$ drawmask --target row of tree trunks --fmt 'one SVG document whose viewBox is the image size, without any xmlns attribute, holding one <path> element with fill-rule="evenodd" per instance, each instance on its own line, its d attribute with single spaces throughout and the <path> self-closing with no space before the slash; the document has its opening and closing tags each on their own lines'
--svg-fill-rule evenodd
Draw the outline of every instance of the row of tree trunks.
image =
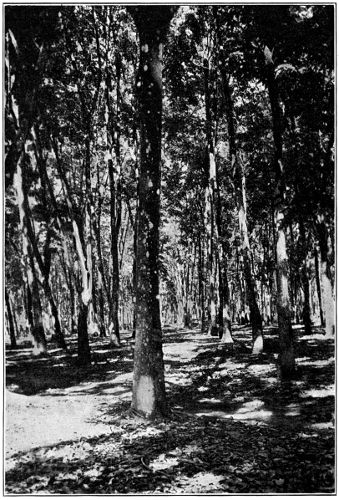
<svg viewBox="0 0 339 500">
<path fill-rule="evenodd" d="M 246 287 L 250 311 L 250 319 L 252 327 L 252 351 L 255 355 L 261 353 L 263 349 L 263 337 L 262 320 L 257 301 L 256 292 L 256 286 L 251 267 L 252 259 L 252 254 L 249 241 L 247 217 L 246 182 L 244 163 L 238 150 L 235 130 L 236 128 L 232 95 L 227 74 L 224 67 L 220 64 L 220 71 L 222 79 L 224 96 L 226 104 L 229 142 L 230 144 L 231 168 L 232 166 L 234 188 L 237 207 L 242 249 L 242 254 Z"/>
</svg>

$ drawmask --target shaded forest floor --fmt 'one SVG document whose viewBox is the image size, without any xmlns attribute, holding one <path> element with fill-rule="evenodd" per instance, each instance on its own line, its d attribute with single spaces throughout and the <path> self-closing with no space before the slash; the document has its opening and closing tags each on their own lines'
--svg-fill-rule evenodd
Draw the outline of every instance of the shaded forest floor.
<svg viewBox="0 0 339 500">
<path fill-rule="evenodd" d="M 335 365 L 333 340 L 325 338 L 321 329 L 315 327 L 312 336 L 305 336 L 302 328 L 296 326 L 298 376 L 289 383 L 280 381 L 277 366 L 277 330 L 269 327 L 265 332 L 265 353 L 258 357 L 250 353 L 251 333 L 247 326 L 234 329 L 234 348 L 222 345 L 217 339 L 201 334 L 198 330 L 164 329 L 164 350 L 168 401 L 173 413 L 167 421 L 150 423 L 129 413 L 134 349 L 129 335 L 122 336 L 122 348 L 111 348 L 107 339 L 95 339 L 91 344 L 93 355 L 93 365 L 87 370 L 76 367 L 74 355 L 64 355 L 60 349 L 50 349 L 49 356 L 33 359 L 30 347 L 6 352 L 6 392 L 6 493 L 27 494 L 118 494 L 131 493 L 154 494 L 227 493 L 332 493 L 334 489 L 334 392 Z M 75 339 L 70 350 L 75 352 Z"/>
</svg>

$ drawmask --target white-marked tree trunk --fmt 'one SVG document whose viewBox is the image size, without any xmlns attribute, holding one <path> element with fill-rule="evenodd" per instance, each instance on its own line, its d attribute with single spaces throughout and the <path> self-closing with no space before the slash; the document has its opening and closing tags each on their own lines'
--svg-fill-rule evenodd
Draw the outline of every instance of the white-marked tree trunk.
<svg viewBox="0 0 339 500">
<path fill-rule="evenodd" d="M 140 125 L 141 133 L 140 156 L 139 207 L 138 219 L 137 252 L 136 330 L 133 383 L 132 409 L 148 418 L 165 415 L 167 411 L 165 388 L 159 299 L 159 278 L 158 271 L 160 202 L 162 103 L 162 53 L 168 27 L 176 7 L 162 6 L 148 6 L 130 7 L 129 10 L 138 29 L 140 41 L 140 69 L 138 85 L 140 112 Z"/>
</svg>

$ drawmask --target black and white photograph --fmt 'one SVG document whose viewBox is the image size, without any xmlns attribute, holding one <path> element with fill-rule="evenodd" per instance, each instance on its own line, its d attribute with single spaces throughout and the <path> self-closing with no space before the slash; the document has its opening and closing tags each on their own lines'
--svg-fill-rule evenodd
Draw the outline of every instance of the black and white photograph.
<svg viewBox="0 0 339 500">
<path fill-rule="evenodd" d="M 73 3 L 9 3 L 2 3 L 3 117 L 3 275 L 3 496 L 139 495 L 154 496 L 211 495 L 334 495 L 336 491 L 336 350 L 336 222 L 336 3 Z"/>
</svg>

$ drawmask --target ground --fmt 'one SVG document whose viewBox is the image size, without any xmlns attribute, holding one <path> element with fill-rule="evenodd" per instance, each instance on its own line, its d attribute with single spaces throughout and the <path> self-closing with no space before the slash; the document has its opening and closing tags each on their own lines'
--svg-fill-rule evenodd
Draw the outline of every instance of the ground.
<svg viewBox="0 0 339 500">
<path fill-rule="evenodd" d="M 5 436 L 6 462 L 6 494 L 89 494 L 140 493 L 144 494 L 237 493 L 332 493 L 334 489 L 334 340 L 326 338 L 320 328 L 315 328 L 312 336 L 306 336 L 301 327 L 296 327 L 298 372 L 294 380 L 285 383 L 279 379 L 277 329 L 265 329 L 265 354 L 253 357 L 250 350 L 251 334 L 248 326 L 234 330 L 234 347 L 223 345 L 215 338 L 202 334 L 196 329 L 164 328 L 164 352 L 168 400 L 171 413 L 166 421 L 148 422 L 130 412 L 133 359 L 133 343 L 129 334 L 123 335 L 121 348 L 112 348 L 107 339 L 93 339 L 91 343 L 93 358 L 92 366 L 85 370 L 76 366 L 75 355 L 66 355 L 57 349 L 51 349 L 47 357 L 33 358 L 30 348 L 7 350 Z M 70 350 L 75 351 L 75 339 Z"/>
</svg>

